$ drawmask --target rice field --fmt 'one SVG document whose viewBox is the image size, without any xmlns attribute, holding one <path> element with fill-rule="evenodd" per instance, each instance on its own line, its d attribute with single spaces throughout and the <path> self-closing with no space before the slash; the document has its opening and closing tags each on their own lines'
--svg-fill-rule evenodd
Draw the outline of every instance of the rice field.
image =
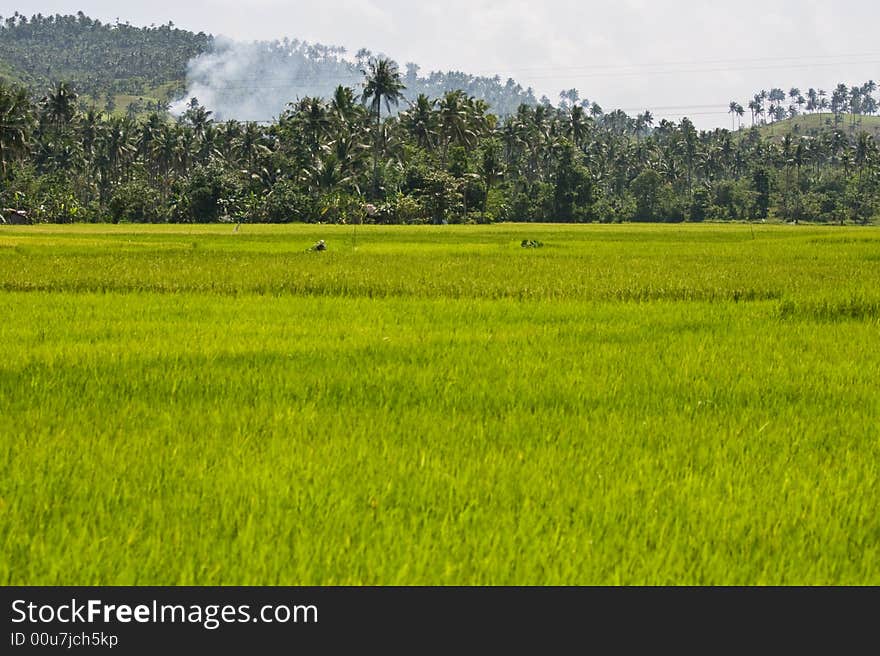
<svg viewBox="0 0 880 656">
<path fill-rule="evenodd" d="M 773 226 L 511 226 L 381 227 L 215 226 L 53 226 L 0 228 L 0 585 L 879 585 L 880 565 L 880 229 Z M 541 249 L 521 249 L 522 240 L 540 240 Z M 321 238 L 329 252 L 307 252 Z"/>
</svg>

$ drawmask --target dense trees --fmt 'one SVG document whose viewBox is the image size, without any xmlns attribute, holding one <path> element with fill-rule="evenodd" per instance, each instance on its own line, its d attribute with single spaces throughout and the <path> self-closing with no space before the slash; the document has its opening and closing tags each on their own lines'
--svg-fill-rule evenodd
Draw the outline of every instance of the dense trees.
<svg viewBox="0 0 880 656">
<path fill-rule="evenodd" d="M 354 86 L 360 83 L 361 71 L 372 61 L 384 58 L 362 48 L 352 59 L 344 48 L 288 39 L 248 44 L 237 44 L 178 29 L 171 24 L 141 28 L 124 23 L 103 24 L 80 13 L 76 15 L 48 15 L 0 17 L 0 80 L 21 84 L 37 94 L 59 80 L 67 80 L 78 89 L 82 100 L 95 108 L 132 117 L 164 112 L 170 103 L 193 94 L 210 103 L 218 118 L 246 118 L 260 121 L 280 115 L 288 101 L 305 97 L 330 97 L 336 86 Z M 437 99 L 453 89 L 487 102 L 499 115 L 513 113 L 520 104 L 538 104 L 533 92 L 510 79 L 470 75 L 456 71 L 421 74 L 418 64 L 408 63 L 404 74 L 405 100 L 412 102 L 421 94 Z M 187 86 L 200 92 L 184 95 Z"/>
<path fill-rule="evenodd" d="M 880 154 L 873 136 L 844 124 L 776 138 L 759 129 L 699 131 L 689 120 L 655 122 L 649 111 L 633 118 L 620 111 L 604 114 L 582 104 L 522 105 L 515 114 L 499 120 L 482 101 L 455 90 L 435 99 L 422 95 L 397 114 L 388 113 L 403 92 L 404 78 L 390 61 L 376 60 L 364 64 L 368 74 L 360 90 L 339 86 L 329 101 L 311 96 L 292 103 L 277 122 L 265 125 L 214 120 L 212 112 L 194 99 L 176 122 L 156 113 L 143 120 L 101 114 L 83 104 L 75 88 L 66 82 L 51 86 L 41 98 L 31 98 L 24 90 L 0 83 L 0 206 L 21 209 L 38 221 L 372 221 L 389 223 L 487 221 L 682 221 L 767 219 L 869 222 L 880 210 Z M 732 103 L 731 112 L 735 119 L 740 109 Z"/>
<path fill-rule="evenodd" d="M 832 92 L 830 102 L 826 90 L 810 88 L 804 96 L 799 88 L 792 87 L 787 94 L 780 88 L 758 92 L 748 104 L 753 124 L 771 123 L 805 114 L 821 114 L 830 110 L 834 126 L 842 124 L 848 114 L 850 126 L 855 126 L 861 116 L 874 116 L 880 108 L 874 94 L 877 89 L 876 81 L 870 80 L 862 84 L 850 87 L 842 83 L 838 84 Z M 733 100 L 728 111 L 732 114 L 743 115 L 742 106 Z"/>
<path fill-rule="evenodd" d="M 33 89 L 45 88 L 57 80 L 72 80 L 82 94 L 94 96 L 94 105 L 105 94 L 139 94 L 150 88 L 173 82 L 183 83 L 187 64 L 192 57 L 205 52 L 211 47 L 213 39 L 202 33 L 196 34 L 176 28 L 171 24 L 156 27 L 140 28 L 124 23 L 106 24 L 88 17 L 81 12 L 76 15 L 35 15 L 29 18 L 17 13 L 7 19 L 0 19 L 0 60 L 9 70 L 0 69 L 0 76 L 14 77 Z"/>
<path fill-rule="evenodd" d="M 6 179 L 8 165 L 20 159 L 26 154 L 29 144 L 29 130 L 32 117 L 32 111 L 27 94 L 24 89 L 16 89 L 0 84 L 0 179 Z"/>
<path fill-rule="evenodd" d="M 0 208 L 21 209 L 36 221 L 320 221 L 392 223 L 522 221 L 678 221 L 782 219 L 792 221 L 870 222 L 880 211 L 880 154 L 865 117 L 877 112 L 876 84 L 839 85 L 832 91 L 776 87 L 757 93 L 748 105 L 753 127 L 737 130 L 747 109 L 735 100 L 729 104 L 732 130 L 699 131 L 690 120 L 658 120 L 647 110 L 633 117 L 619 110 L 607 112 L 572 89 L 562 92 L 559 104 L 535 103 L 512 83 L 497 106 L 490 98 L 501 82 L 480 83 L 482 96 L 473 93 L 475 78 L 461 78 L 459 88 L 447 88 L 457 77 L 421 77 L 414 63 L 401 72 L 393 62 L 361 50 L 354 64 L 365 72 L 359 82 L 293 100 L 273 123 L 224 120 L 194 98 L 176 120 L 168 116 L 167 107 L 154 105 L 148 114 L 107 112 L 94 101 L 105 93 L 89 84 L 45 80 L 39 92 L 0 80 Z M 106 27 L 83 16 L 26 19 L 17 15 L 1 29 L 0 50 L 21 39 L 69 33 L 74 60 L 80 33 L 87 28 L 111 40 L 128 33 L 125 26 Z M 829 113 L 813 126 L 786 131 L 760 125 L 799 114 Z M 339 66 L 338 51 L 311 47 L 310 60 Z M 153 28 L 169 39 L 183 38 L 170 28 Z M 502 109 L 511 97 L 524 100 L 507 112 Z M 288 44 L 287 53 L 304 45 Z"/>
</svg>

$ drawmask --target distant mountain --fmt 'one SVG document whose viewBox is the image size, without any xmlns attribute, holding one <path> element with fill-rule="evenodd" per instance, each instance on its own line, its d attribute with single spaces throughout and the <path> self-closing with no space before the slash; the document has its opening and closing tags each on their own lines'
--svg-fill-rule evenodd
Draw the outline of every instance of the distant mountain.
<svg viewBox="0 0 880 656">
<path fill-rule="evenodd" d="M 104 24 L 81 13 L 75 15 L 35 16 L 28 18 L 19 14 L 0 20 L 0 75 L 41 92 L 56 80 L 73 82 L 81 95 L 98 97 L 108 94 L 140 94 L 164 85 L 173 86 L 178 94 L 184 85 L 188 62 L 193 58 L 210 50 L 214 39 L 209 35 L 177 29 L 171 23 L 157 27 L 135 27 L 125 23 Z"/>
<path fill-rule="evenodd" d="M 273 42 L 237 43 L 179 29 L 172 24 L 139 28 L 126 23 L 104 24 L 81 13 L 74 15 L 0 17 L 0 77 L 22 84 L 41 94 L 53 81 L 71 81 L 84 99 L 119 112 L 127 109 L 134 114 L 150 111 L 158 105 L 197 98 L 220 119 L 267 120 L 281 113 L 291 101 L 307 96 L 329 97 L 338 84 L 357 87 L 363 79 L 361 71 L 373 53 L 363 49 L 350 58 L 343 48 L 287 39 Z M 461 90 L 488 103 L 495 114 L 512 115 L 521 104 L 537 105 L 535 94 L 510 78 L 472 76 L 464 72 L 433 72 L 423 76 L 415 63 L 400 67 L 407 87 L 405 98 L 412 100 L 422 93 L 435 98 L 450 90 Z"/>
</svg>

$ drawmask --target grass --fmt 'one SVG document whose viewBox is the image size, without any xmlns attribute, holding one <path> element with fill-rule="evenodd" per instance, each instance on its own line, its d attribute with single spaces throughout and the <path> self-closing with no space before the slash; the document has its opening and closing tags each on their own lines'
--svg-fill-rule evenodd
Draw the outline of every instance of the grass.
<svg viewBox="0 0 880 656">
<path fill-rule="evenodd" d="M 358 228 L 356 251 L 351 227 L 228 227 L 70 226 L 2 228 L 0 236 L 0 584 L 268 585 L 390 584 L 856 584 L 880 584 L 880 391 L 880 231 L 875 229 L 755 226 L 711 226 Z M 306 253 L 319 238 L 328 241 L 329 253 Z M 520 248 L 527 238 L 544 242 L 542 250 Z"/>
<path fill-rule="evenodd" d="M 758 127 L 764 137 L 782 137 L 787 134 L 809 136 L 835 128 L 834 115 L 828 112 L 817 114 L 806 114 Z M 880 116 L 858 115 L 853 122 L 853 116 L 847 114 L 842 116 L 836 127 L 847 133 L 851 132 L 858 133 L 864 131 L 876 137 L 880 136 Z M 747 129 L 750 125 L 750 121 L 744 121 L 743 126 Z"/>
</svg>

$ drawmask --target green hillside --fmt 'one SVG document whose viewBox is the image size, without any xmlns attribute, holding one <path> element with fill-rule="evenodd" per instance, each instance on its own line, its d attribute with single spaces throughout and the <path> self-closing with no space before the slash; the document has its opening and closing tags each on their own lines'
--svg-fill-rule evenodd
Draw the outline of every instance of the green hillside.
<svg viewBox="0 0 880 656">
<path fill-rule="evenodd" d="M 230 45 L 216 49 L 213 36 L 176 29 L 173 24 L 137 28 L 127 23 L 104 24 L 81 13 L 74 15 L 0 17 L 0 78 L 28 87 L 34 94 L 41 94 L 56 81 L 72 82 L 83 102 L 114 114 L 127 113 L 142 114 L 151 112 L 147 104 L 177 100 L 183 96 L 192 59 L 209 52 L 247 63 L 240 76 L 257 80 L 270 77 L 277 82 L 269 90 L 253 86 L 236 91 L 211 65 L 198 69 L 193 80 L 214 95 L 200 100 L 210 102 L 216 118 L 252 120 L 240 106 L 254 103 L 263 115 L 276 115 L 284 111 L 288 103 L 304 96 L 329 98 L 338 85 L 351 86 L 362 79 L 362 70 L 373 53 L 364 48 L 353 62 L 343 48 L 292 40 Z M 534 93 L 511 80 L 473 75 L 458 71 L 432 72 L 420 77 L 418 65 L 407 65 L 406 82 L 408 99 L 413 100 L 420 94 L 436 97 L 457 89 L 488 103 L 497 115 L 514 114 L 521 104 L 537 105 Z M 313 82 L 303 85 L 304 78 Z"/>
<path fill-rule="evenodd" d="M 864 131 L 872 135 L 876 138 L 880 137 L 880 116 L 856 115 L 841 115 L 835 122 L 835 116 L 828 112 L 820 114 L 806 114 L 770 124 L 759 126 L 762 136 L 773 137 L 789 134 L 809 136 L 828 129 L 838 128 L 848 132 L 858 133 Z"/>
<path fill-rule="evenodd" d="M 208 50 L 214 38 L 208 35 L 177 29 L 171 24 L 140 28 L 124 23 L 104 24 L 80 13 L 75 16 L 43 16 L 39 14 L 29 18 L 19 14 L 0 20 L 0 77 L 26 86 L 36 92 L 41 92 L 56 81 L 72 82 L 84 100 L 91 98 L 94 103 L 104 103 L 109 96 L 115 99 L 118 95 L 150 96 L 163 89 L 167 97 L 169 87 L 178 90 L 185 82 L 187 64 L 191 58 Z"/>
</svg>

